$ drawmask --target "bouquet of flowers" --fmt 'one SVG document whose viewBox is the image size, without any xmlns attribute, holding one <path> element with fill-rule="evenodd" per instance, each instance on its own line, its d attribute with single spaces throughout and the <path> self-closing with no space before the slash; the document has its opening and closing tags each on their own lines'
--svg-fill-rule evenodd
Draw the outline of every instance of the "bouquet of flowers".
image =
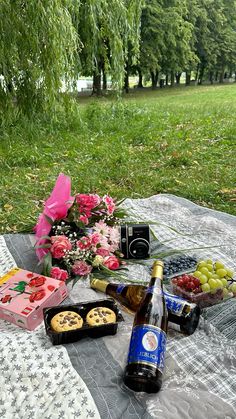
<svg viewBox="0 0 236 419">
<path fill-rule="evenodd" d="M 120 235 L 119 230 L 119 220 L 125 215 L 124 211 L 119 209 L 119 204 L 113 198 L 108 195 L 101 197 L 97 194 L 83 194 L 79 193 L 71 197 L 71 183 L 70 178 L 60 173 L 51 195 L 44 204 L 44 211 L 39 217 L 38 222 L 34 229 L 37 238 L 36 251 L 38 257 L 43 263 L 43 273 L 54 278 L 65 281 L 74 278 L 74 282 L 96 271 L 105 274 L 114 274 L 114 271 L 119 269 L 126 263 L 122 261 L 122 255 L 119 250 Z"/>
</svg>

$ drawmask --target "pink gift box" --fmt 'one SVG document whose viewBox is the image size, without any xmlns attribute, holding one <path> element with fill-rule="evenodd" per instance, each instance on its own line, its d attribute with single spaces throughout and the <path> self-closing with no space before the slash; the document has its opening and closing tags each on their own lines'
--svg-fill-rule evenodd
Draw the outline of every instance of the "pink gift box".
<svg viewBox="0 0 236 419">
<path fill-rule="evenodd" d="M 0 278 L 0 318 L 11 322 L 19 326 L 33 331 L 43 320 L 43 309 L 46 307 L 59 305 L 68 295 L 68 290 L 65 282 L 31 272 L 23 269 L 15 268 L 8 272 L 7 274 Z"/>
</svg>

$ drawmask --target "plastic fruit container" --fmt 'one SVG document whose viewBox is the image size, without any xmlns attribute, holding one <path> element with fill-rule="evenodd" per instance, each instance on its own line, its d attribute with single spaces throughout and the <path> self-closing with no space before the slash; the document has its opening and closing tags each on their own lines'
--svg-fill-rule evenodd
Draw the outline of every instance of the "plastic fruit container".
<svg viewBox="0 0 236 419">
<path fill-rule="evenodd" d="M 211 306 L 220 302 L 223 300 L 223 289 L 219 288 L 205 292 L 196 293 L 192 292 L 190 292 L 180 287 L 175 283 L 173 282 L 176 278 L 172 278 L 171 281 L 171 285 L 173 294 L 177 295 L 185 299 L 190 302 L 197 304 L 200 308 L 205 308 Z"/>
<path fill-rule="evenodd" d="M 103 299 L 102 300 L 88 301 L 75 304 L 65 305 L 50 307 L 44 309 L 44 321 L 46 332 L 50 339 L 53 345 L 65 344 L 74 342 L 88 336 L 94 338 L 101 337 L 107 335 L 113 335 L 117 333 L 118 323 L 125 320 L 122 315 L 116 304 L 115 300 L 111 298 Z M 81 328 L 68 331 L 58 332 L 54 331 L 51 327 L 51 319 L 58 313 L 64 311 L 73 311 L 77 313 L 82 317 L 84 322 Z M 86 315 L 90 310 L 99 306 L 106 307 L 114 311 L 116 315 L 116 322 L 104 324 L 96 326 L 91 326 L 86 323 Z"/>
</svg>

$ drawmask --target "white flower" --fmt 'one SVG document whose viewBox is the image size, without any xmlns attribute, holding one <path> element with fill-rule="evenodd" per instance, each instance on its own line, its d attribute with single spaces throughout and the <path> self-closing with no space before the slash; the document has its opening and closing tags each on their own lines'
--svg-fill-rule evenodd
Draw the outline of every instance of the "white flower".
<svg viewBox="0 0 236 419">
<path fill-rule="evenodd" d="M 93 227 L 94 232 L 96 232 L 103 236 L 109 236 L 109 230 L 110 228 L 104 221 L 100 220 L 99 222 L 95 223 L 94 229 Z"/>
<path fill-rule="evenodd" d="M 94 267 L 97 267 L 102 264 L 103 260 L 103 257 L 99 255 L 96 255 L 92 263 L 93 268 Z"/>
<path fill-rule="evenodd" d="M 110 237 L 109 237 L 111 242 L 114 243 L 118 244 L 120 241 L 120 235 L 119 228 L 117 227 L 110 227 L 109 231 Z"/>
</svg>

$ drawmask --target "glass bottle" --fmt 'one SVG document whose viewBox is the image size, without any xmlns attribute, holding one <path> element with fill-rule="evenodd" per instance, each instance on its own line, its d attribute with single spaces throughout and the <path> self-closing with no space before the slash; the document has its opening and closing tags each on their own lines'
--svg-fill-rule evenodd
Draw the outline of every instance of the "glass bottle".
<svg viewBox="0 0 236 419">
<path fill-rule="evenodd" d="M 164 364 L 168 315 L 162 288 L 163 270 L 163 261 L 155 261 L 152 270 L 152 276 L 148 287 L 146 290 L 140 305 L 135 315 L 130 342 L 127 363 L 124 374 L 124 383 L 133 390 L 138 392 L 143 391 L 149 393 L 156 393 L 161 389 Z"/>
<path fill-rule="evenodd" d="M 185 334 L 190 335 L 195 331 L 198 325 L 200 316 L 200 308 L 195 304 L 189 302 L 178 296 L 171 294 L 164 290 L 164 295 L 168 313 L 168 328 L 176 330 Z M 143 285 L 109 283 L 108 281 L 97 279 L 93 279 L 90 284 L 91 288 L 101 291 L 111 296 L 132 312 L 136 313 L 147 287 Z"/>
</svg>

